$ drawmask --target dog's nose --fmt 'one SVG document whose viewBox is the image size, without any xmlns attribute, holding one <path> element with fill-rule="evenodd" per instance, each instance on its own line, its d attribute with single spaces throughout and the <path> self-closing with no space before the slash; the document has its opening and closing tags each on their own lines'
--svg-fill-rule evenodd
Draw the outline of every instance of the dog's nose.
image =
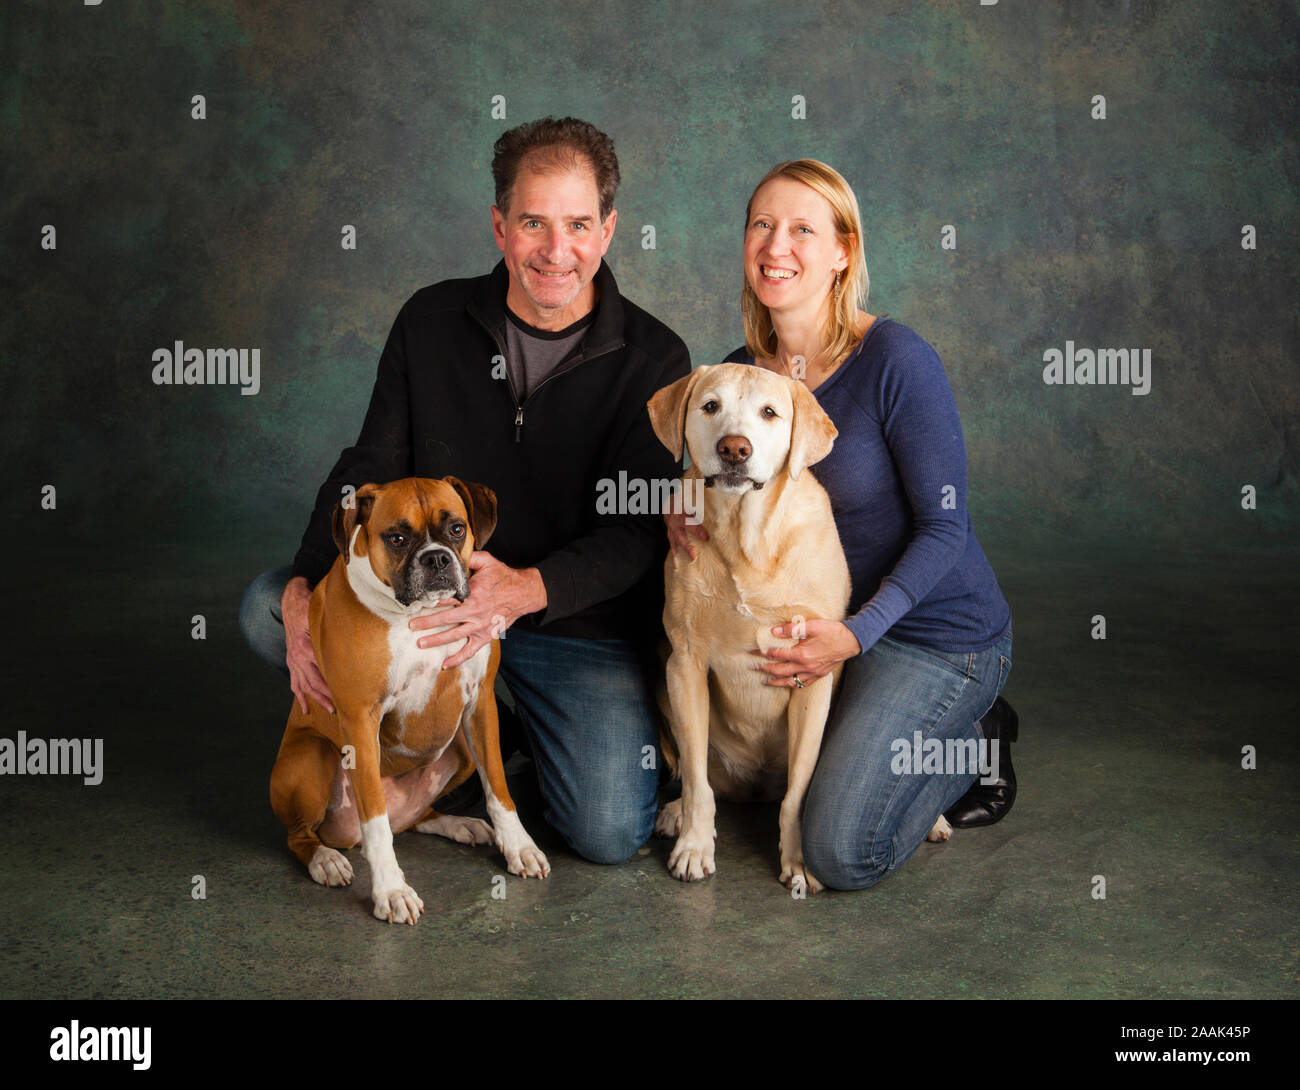
<svg viewBox="0 0 1300 1090">
<path fill-rule="evenodd" d="M 439 571 L 445 569 L 451 562 L 451 555 L 443 549 L 432 549 L 419 556 L 418 560 L 421 566 Z"/>
<path fill-rule="evenodd" d="M 736 464 L 746 461 L 752 452 L 751 446 L 748 439 L 742 436 L 724 436 L 717 444 L 716 451 L 725 463 Z"/>
</svg>

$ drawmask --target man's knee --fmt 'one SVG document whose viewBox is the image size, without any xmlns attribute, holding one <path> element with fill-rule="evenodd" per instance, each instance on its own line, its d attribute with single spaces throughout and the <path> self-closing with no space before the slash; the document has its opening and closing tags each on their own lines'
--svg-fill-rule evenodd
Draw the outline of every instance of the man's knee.
<svg viewBox="0 0 1300 1090">
<path fill-rule="evenodd" d="M 589 861 L 602 864 L 618 864 L 632 857 L 650 838 L 656 814 L 658 777 L 654 770 L 644 771 L 634 780 L 622 779 L 624 791 L 610 790 L 600 792 L 596 797 L 576 798 L 571 814 L 552 814 L 552 822 L 575 851 Z M 612 787 L 618 781 L 604 781 Z"/>
<path fill-rule="evenodd" d="M 239 610 L 239 625 L 246 638 L 262 619 L 263 615 L 268 614 L 273 600 L 278 605 L 279 598 L 271 599 L 271 589 L 275 572 L 268 571 L 260 574 L 248 585 L 242 595 Z"/>
<path fill-rule="evenodd" d="M 280 610 L 281 597 L 288 578 L 289 568 L 280 568 L 262 573 L 249 584 L 241 599 L 238 616 L 240 630 L 247 644 L 259 657 L 280 669 L 284 670 L 285 641 Z"/>
<path fill-rule="evenodd" d="M 620 821 L 612 819 L 600 824 L 585 824 L 573 830 L 564 833 L 566 840 L 575 851 L 588 861 L 600 864 L 620 864 L 632 857 L 649 838 L 653 825 L 653 815 L 647 820 L 638 815 Z"/>
</svg>

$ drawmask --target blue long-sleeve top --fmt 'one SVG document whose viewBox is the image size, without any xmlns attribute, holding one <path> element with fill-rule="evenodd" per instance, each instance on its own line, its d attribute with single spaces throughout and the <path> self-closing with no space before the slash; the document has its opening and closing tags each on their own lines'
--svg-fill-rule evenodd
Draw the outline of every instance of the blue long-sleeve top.
<svg viewBox="0 0 1300 1090">
<path fill-rule="evenodd" d="M 878 317 L 849 358 L 812 393 L 839 430 L 831 454 L 809 468 L 828 493 L 852 578 L 849 626 L 865 653 L 883 635 L 949 652 L 985 650 L 1007 628 L 1012 614 L 973 530 L 967 506 L 967 464 L 960 419 L 945 371 L 936 351 L 909 327 L 890 319 Z M 742 346 L 725 362 L 755 363 Z"/>
</svg>

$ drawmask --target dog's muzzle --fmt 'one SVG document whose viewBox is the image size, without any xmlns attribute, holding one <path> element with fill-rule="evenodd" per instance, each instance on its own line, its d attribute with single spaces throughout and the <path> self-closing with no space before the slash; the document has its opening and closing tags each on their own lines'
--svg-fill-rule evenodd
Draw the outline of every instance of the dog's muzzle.
<svg viewBox="0 0 1300 1090">
<path fill-rule="evenodd" d="M 722 472 L 705 476 L 705 486 L 710 489 L 720 482 L 724 487 L 734 489 L 739 488 L 746 482 L 750 483 L 753 490 L 760 490 L 766 482 L 758 481 L 743 471 L 748 467 L 748 461 L 753 451 L 752 445 L 747 437 L 739 435 L 727 435 L 719 439 L 715 445 L 715 453 L 725 468 Z"/>
<path fill-rule="evenodd" d="M 421 550 L 407 564 L 401 585 L 394 585 L 395 597 L 400 604 L 408 606 L 418 602 L 434 602 L 450 597 L 462 603 L 468 595 L 468 580 L 460 557 L 446 546 L 434 545 Z"/>
<path fill-rule="evenodd" d="M 746 482 L 750 483 L 754 491 L 761 490 L 766 482 L 757 480 L 742 473 L 726 472 L 704 477 L 705 488 L 712 488 L 718 481 L 726 487 L 737 488 Z"/>
</svg>

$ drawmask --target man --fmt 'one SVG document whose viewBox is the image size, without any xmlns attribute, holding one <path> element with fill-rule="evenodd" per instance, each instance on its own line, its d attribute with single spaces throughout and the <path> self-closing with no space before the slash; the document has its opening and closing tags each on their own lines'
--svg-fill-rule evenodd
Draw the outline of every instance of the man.
<svg viewBox="0 0 1300 1090">
<path fill-rule="evenodd" d="M 499 520 L 488 551 L 474 553 L 468 600 L 448 612 L 411 622 L 413 629 L 456 624 L 457 628 L 419 640 L 426 647 L 468 638 L 446 667 L 463 663 L 493 637 L 502 636 L 499 676 L 508 688 L 532 748 L 548 820 L 581 855 L 596 862 L 618 862 L 630 857 L 652 832 L 657 797 L 658 729 L 647 665 L 660 624 L 665 536 L 661 516 L 601 513 L 596 504 L 601 480 L 655 480 L 679 476 L 680 468 L 654 436 L 644 404 L 656 391 L 690 372 L 685 344 L 667 327 L 622 297 L 603 257 L 614 234 L 619 171 L 611 140 L 588 122 L 548 118 L 505 132 L 495 145 L 493 231 L 503 259 L 488 276 L 437 283 L 418 292 L 403 306 L 389 335 L 358 444 L 344 451 L 324 484 L 292 568 L 265 573 L 245 593 L 240 623 L 253 650 L 289 675 L 293 692 L 305 710 L 308 696 L 333 709 L 311 647 L 307 616 L 311 590 L 334 562 L 329 516 L 346 487 L 410 476 L 459 478 L 485 484 L 497 493 Z"/>
</svg>

